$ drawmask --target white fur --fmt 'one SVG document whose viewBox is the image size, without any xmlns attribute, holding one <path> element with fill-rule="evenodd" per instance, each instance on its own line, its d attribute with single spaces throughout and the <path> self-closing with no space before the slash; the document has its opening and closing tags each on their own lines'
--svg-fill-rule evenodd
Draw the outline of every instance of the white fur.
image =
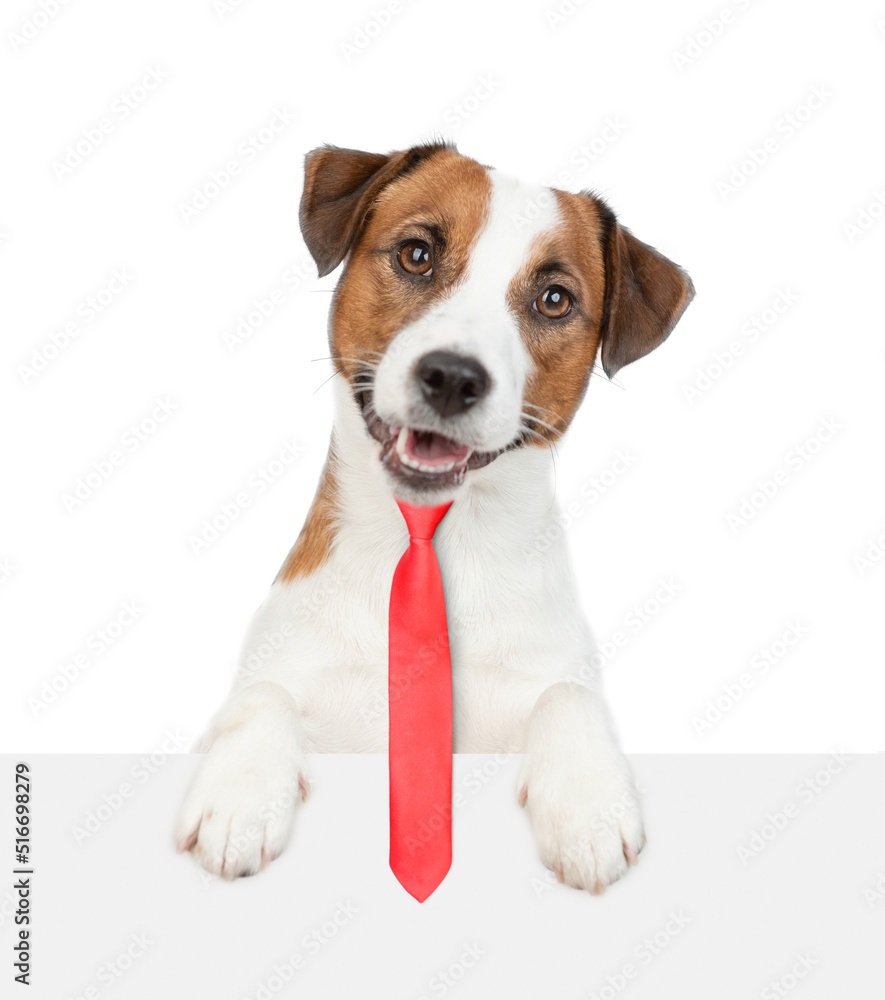
<svg viewBox="0 0 885 1000">
<path fill-rule="evenodd" d="M 488 222 L 474 246 L 467 271 L 457 288 L 414 322 L 406 325 L 390 344 L 378 368 L 374 388 L 374 406 L 379 417 L 390 424 L 417 426 L 452 436 L 477 450 L 493 451 L 508 445 L 520 431 L 523 392 L 529 369 L 529 356 L 520 338 L 518 324 L 507 304 L 506 290 L 540 234 L 553 228 L 561 220 L 555 199 L 508 176 L 492 170 L 492 198 Z M 417 360 L 434 349 L 446 349 L 479 360 L 492 377 L 491 392 L 476 405 L 446 424 L 423 402 L 413 375 Z M 514 221 L 525 217 L 527 202 L 538 206 L 532 220 L 519 225 Z"/>
<path fill-rule="evenodd" d="M 522 447 L 504 454 L 486 467 L 469 472 L 434 540 L 445 586 L 453 669 L 455 753 L 514 752 L 527 754 L 522 779 L 543 860 L 569 884 L 597 891 L 621 875 L 643 844 L 642 824 L 630 769 L 617 746 L 589 667 L 594 648 L 579 605 L 561 533 L 552 494 L 549 451 Z M 300 788 L 307 790 L 304 752 L 385 752 L 387 744 L 387 620 L 390 580 L 407 543 L 405 524 L 394 502 L 390 482 L 346 383 L 337 379 L 335 437 L 338 522 L 332 554 L 312 576 L 274 585 L 250 625 L 233 694 L 214 721 L 202 748 L 208 751 L 180 814 L 177 835 L 180 849 L 192 848 L 205 868 L 229 876 L 251 873 L 281 850 L 291 826 Z M 491 220 L 477 241 L 463 285 L 419 323 L 404 329 L 378 373 L 376 405 L 381 416 L 408 425 L 417 402 L 408 377 L 417 357 L 442 346 L 478 356 L 492 374 L 494 389 L 458 435 L 487 450 L 515 438 L 529 360 L 505 301 L 506 289 L 538 234 L 557 221 L 554 209 L 543 210 L 533 225 L 518 233 L 513 222 L 536 192 L 494 173 Z M 260 815 L 269 802 L 285 803 L 263 827 Z"/>
</svg>

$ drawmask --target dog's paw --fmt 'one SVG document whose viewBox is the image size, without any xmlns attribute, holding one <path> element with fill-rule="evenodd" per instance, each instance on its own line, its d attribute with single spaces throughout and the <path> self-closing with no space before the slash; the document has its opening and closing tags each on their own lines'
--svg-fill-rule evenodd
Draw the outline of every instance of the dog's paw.
<svg viewBox="0 0 885 1000">
<path fill-rule="evenodd" d="M 301 752 L 254 743 L 250 746 L 244 737 L 235 735 L 218 739 L 203 761 L 180 809 L 175 831 L 176 848 L 180 853 L 190 851 L 207 872 L 229 879 L 256 874 L 282 852 L 290 839 L 297 805 L 307 797 L 310 786 Z"/>
<path fill-rule="evenodd" d="M 542 862 L 565 884 L 597 895 L 623 875 L 637 862 L 645 841 L 639 798 L 628 763 L 620 754 L 612 753 L 606 759 L 581 766 L 578 761 L 538 763 L 529 759 L 520 784 L 519 801 L 529 809 Z"/>
</svg>

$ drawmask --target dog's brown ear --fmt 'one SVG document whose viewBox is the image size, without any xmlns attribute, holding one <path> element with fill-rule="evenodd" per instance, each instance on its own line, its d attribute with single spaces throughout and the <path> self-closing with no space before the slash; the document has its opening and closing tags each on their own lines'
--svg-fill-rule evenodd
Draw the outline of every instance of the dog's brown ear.
<svg viewBox="0 0 885 1000">
<path fill-rule="evenodd" d="M 612 379 L 619 369 L 647 354 L 664 341 L 674 327 L 694 295 L 693 283 L 682 269 L 657 251 L 639 240 L 617 222 L 613 214 L 599 199 L 594 199 L 600 208 L 603 223 L 607 228 L 605 239 L 605 294 L 601 330 L 603 370 Z"/>
<path fill-rule="evenodd" d="M 327 145 L 314 150 L 306 155 L 304 186 L 300 206 L 300 225 L 305 242 L 317 265 L 320 277 L 328 274 L 340 264 L 355 243 L 376 197 L 383 187 L 440 149 L 447 148 L 444 144 L 428 144 L 386 154 L 378 154 Z"/>
</svg>

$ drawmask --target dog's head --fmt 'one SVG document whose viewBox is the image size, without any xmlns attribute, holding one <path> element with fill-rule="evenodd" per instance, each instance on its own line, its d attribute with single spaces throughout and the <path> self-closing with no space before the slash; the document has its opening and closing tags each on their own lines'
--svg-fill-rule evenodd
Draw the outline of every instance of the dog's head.
<svg viewBox="0 0 885 1000">
<path fill-rule="evenodd" d="M 446 144 L 429 144 L 384 155 L 326 146 L 308 154 L 301 208 L 301 231 L 322 276 L 348 259 L 334 298 L 330 320 L 330 341 L 335 367 L 347 381 L 396 494 L 413 502 L 433 503 L 452 496 L 469 471 L 492 463 L 501 453 L 515 448 L 545 446 L 565 432 L 585 392 L 598 351 L 607 376 L 651 351 L 665 339 L 694 294 L 691 282 L 681 269 L 621 226 L 606 205 L 595 196 L 527 185 L 463 156 Z"/>
</svg>

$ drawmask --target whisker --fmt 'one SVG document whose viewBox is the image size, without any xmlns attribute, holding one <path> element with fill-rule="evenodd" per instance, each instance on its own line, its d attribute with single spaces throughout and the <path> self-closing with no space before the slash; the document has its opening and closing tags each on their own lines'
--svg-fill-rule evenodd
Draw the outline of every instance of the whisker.
<svg viewBox="0 0 885 1000">
<path fill-rule="evenodd" d="M 532 435 L 547 446 L 550 451 L 554 478 L 553 493 L 551 499 L 551 503 L 548 511 L 552 509 L 555 503 L 556 492 L 558 481 L 558 471 L 557 466 L 558 452 L 556 446 L 556 441 L 546 437 L 521 421 L 520 427 L 523 434 Z M 524 413 L 520 415 L 531 420 L 536 419 Z"/>
<path fill-rule="evenodd" d="M 351 362 L 368 368 L 375 371 L 380 363 L 367 358 L 356 358 L 344 356 L 328 356 L 311 359 L 311 363 L 328 360 L 337 361 L 342 361 Z"/>
<path fill-rule="evenodd" d="M 533 415 L 522 412 L 521 415 L 524 419 L 529 420 L 533 423 L 542 426 L 555 433 L 559 433 L 559 428 Z"/>
<path fill-rule="evenodd" d="M 523 401 L 523 406 L 528 407 L 546 413 L 562 422 L 562 418 L 561 415 L 551 409 L 534 404 L 527 401 Z"/>
<path fill-rule="evenodd" d="M 535 438 L 541 443 L 548 445 L 553 444 L 550 441 L 538 432 L 523 426 L 520 431 L 525 435 L 530 435 Z"/>
<path fill-rule="evenodd" d="M 323 381 L 317 388 L 312 395 L 315 395 L 322 388 L 333 378 L 341 374 L 341 373 L 336 370 Z"/>
<path fill-rule="evenodd" d="M 605 374 L 603 369 L 599 365 L 594 365 L 590 372 L 591 376 L 596 376 L 603 379 L 606 382 L 620 389 L 626 388 L 620 383 L 613 379 L 609 379 Z"/>
<path fill-rule="evenodd" d="M 553 476 L 554 480 L 553 491 L 549 510 L 552 510 L 555 504 L 557 486 L 558 484 L 558 472 L 557 463 L 558 453 L 556 447 L 556 442 L 552 441 L 550 443 L 551 459 L 553 470 Z"/>
<path fill-rule="evenodd" d="M 328 356 L 311 359 L 312 362 L 315 362 L 327 360 L 334 360 L 347 361 L 362 364 L 367 364 L 372 365 L 374 362 L 364 359 L 345 356 L 334 356 Z"/>
<path fill-rule="evenodd" d="M 531 435 L 540 441 L 546 444 L 552 444 L 553 442 L 546 436 L 540 432 L 529 426 L 525 422 L 520 422 L 520 429 L 524 434 Z"/>
</svg>

